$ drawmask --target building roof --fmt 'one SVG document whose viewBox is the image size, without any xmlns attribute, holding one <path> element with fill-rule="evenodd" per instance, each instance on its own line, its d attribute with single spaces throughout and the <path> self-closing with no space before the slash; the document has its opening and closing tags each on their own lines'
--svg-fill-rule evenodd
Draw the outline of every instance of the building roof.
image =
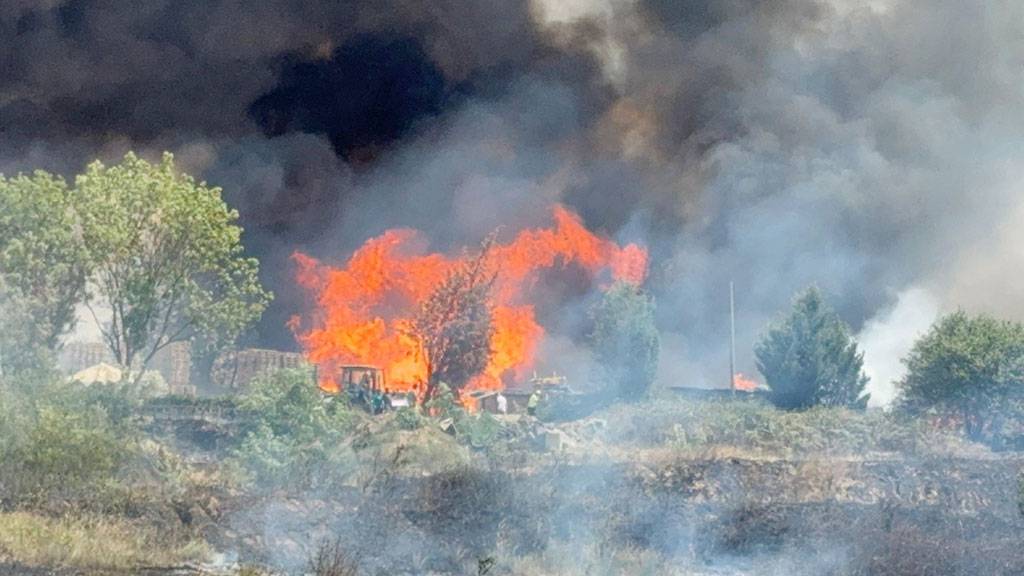
<svg viewBox="0 0 1024 576">
<path fill-rule="evenodd" d="M 120 382 L 124 375 L 123 370 L 117 367 L 104 362 L 101 362 L 97 364 L 79 371 L 72 376 L 71 380 L 80 382 L 85 384 L 106 383 L 113 383 Z"/>
</svg>

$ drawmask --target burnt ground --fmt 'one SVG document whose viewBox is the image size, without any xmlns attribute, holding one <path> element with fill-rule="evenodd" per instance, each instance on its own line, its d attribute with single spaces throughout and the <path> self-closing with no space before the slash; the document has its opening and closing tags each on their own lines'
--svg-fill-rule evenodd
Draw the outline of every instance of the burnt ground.
<svg viewBox="0 0 1024 576">
<path fill-rule="evenodd" d="M 874 576 L 1024 574 L 1024 527 L 1018 491 L 1024 456 L 975 451 L 927 456 L 892 453 L 867 456 L 766 457 L 673 455 L 673 449 L 646 450 L 584 441 L 568 452 L 515 454 L 505 458 L 474 458 L 472 465 L 406 469 L 368 484 L 321 490 L 281 490 L 271 494 L 238 495 L 202 531 L 215 548 L 248 562 L 298 572 L 321 542 L 339 539 L 368 574 L 475 574 L 479 560 L 495 560 L 489 574 L 524 574 L 515 559 L 596 549 L 651 553 L 681 574 Z M 179 437 L 182 446 L 199 446 L 206 458 L 217 453 L 217 444 Z M 543 434 L 538 434 L 533 450 L 543 449 Z M 195 430 L 188 422 L 173 429 Z M 589 563 L 576 573 L 592 573 Z"/>
<path fill-rule="evenodd" d="M 231 527 L 212 535 L 221 549 L 236 549 L 246 558 L 281 567 L 298 567 L 318 542 L 338 536 L 369 573 L 410 574 L 437 573 L 464 574 L 481 558 L 499 558 L 493 574 L 504 573 L 501 559 L 541 554 L 554 545 L 651 551 L 673 565 L 698 567 L 738 574 L 770 573 L 858 575 L 963 574 L 1024 574 L 1023 523 L 1017 500 L 1017 481 L 1022 465 L 1021 458 L 943 458 L 873 460 L 805 460 L 683 459 L 655 464 L 571 465 L 555 462 L 527 471 L 467 468 L 424 477 L 391 478 L 380 485 L 315 494 L 278 494 L 247 502 L 231 511 L 222 524 Z M 784 564 L 790 567 L 786 573 L 770 567 Z"/>
<path fill-rule="evenodd" d="M 72 570 L 37 567 L 32 567 L 21 564 L 6 562 L 0 562 L 0 576 L 77 576 L 81 573 Z"/>
</svg>

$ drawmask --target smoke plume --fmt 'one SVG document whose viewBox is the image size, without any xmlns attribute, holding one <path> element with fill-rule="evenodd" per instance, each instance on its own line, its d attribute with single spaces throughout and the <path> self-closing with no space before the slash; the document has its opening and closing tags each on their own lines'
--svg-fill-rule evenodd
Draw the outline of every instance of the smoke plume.
<svg viewBox="0 0 1024 576">
<path fill-rule="evenodd" d="M 752 374 L 751 343 L 797 289 L 816 282 L 857 331 L 912 286 L 929 287 L 940 311 L 965 306 L 1021 318 L 1009 275 L 1024 263 L 1024 252 L 1014 248 L 1024 204 L 1019 193 L 1024 63 L 1024 5 L 1010 0 L 779 0 L 635 0 L 386 2 L 101 2 L 97 0 L 12 1 L 0 4 L 0 172 L 45 168 L 71 176 L 95 156 L 109 160 L 132 148 L 149 155 L 170 148 L 188 169 L 220 186 L 241 212 L 248 248 L 263 261 L 264 280 L 279 296 L 253 339 L 267 346 L 295 346 L 283 322 L 304 305 L 287 260 L 296 248 L 326 261 L 341 261 L 365 239 L 395 225 L 423 229 L 441 249 L 478 242 L 490 229 L 541 225 L 556 200 L 578 211 L 590 227 L 623 242 L 641 241 L 651 249 L 651 281 L 667 343 L 663 362 L 686 368 L 662 371 L 673 382 L 715 385 L 726 368 L 727 303 L 723 288 L 736 281 L 739 369 Z"/>
</svg>

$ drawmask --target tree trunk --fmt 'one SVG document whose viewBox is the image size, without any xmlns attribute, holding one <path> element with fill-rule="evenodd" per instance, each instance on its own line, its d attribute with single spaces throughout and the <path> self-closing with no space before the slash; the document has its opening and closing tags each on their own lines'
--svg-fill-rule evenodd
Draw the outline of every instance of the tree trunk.
<svg viewBox="0 0 1024 576">
<path fill-rule="evenodd" d="M 976 442 L 982 441 L 983 431 L 982 419 L 971 410 L 965 409 L 963 413 L 965 431 L 969 440 Z"/>
<path fill-rule="evenodd" d="M 437 387 L 437 383 L 436 379 L 431 377 L 428 380 L 424 395 L 422 402 L 424 404 L 432 400 L 436 392 Z"/>
</svg>

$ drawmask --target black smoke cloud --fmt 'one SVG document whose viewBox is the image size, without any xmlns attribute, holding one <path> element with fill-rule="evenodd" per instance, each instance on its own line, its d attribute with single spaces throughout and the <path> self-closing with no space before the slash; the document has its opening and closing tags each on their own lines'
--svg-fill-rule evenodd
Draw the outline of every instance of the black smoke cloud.
<svg viewBox="0 0 1024 576">
<path fill-rule="evenodd" d="M 250 105 L 249 112 L 269 138 L 299 132 L 325 135 L 338 155 L 350 161 L 361 156 L 372 158 L 372 150 L 398 140 L 412 129 L 414 123 L 438 114 L 450 99 L 443 74 L 428 58 L 415 39 L 369 36 L 351 41 L 325 60 L 288 62 L 276 87 Z"/>
<path fill-rule="evenodd" d="M 241 213 L 248 247 L 264 262 L 264 278 L 279 297 L 254 338 L 263 345 L 294 346 L 282 322 L 306 305 L 289 278 L 288 254 L 299 248 L 327 260 L 339 260 L 369 236 L 396 225 L 423 228 L 441 249 L 477 240 L 498 225 L 514 228 L 544 222 L 550 202 L 563 201 L 579 211 L 591 227 L 622 240 L 643 241 L 653 250 L 652 279 L 666 336 L 663 379 L 712 385 L 724 369 L 725 286 L 737 282 L 741 367 L 752 370 L 748 349 L 765 322 L 805 284 L 819 283 L 855 328 L 888 309 L 906 289 L 928 290 L 948 309 L 960 305 L 1017 316 L 1023 311 L 1005 288 L 1023 259 L 1013 248 L 1024 209 L 1019 200 L 1024 14 L 1017 2 L 1003 1 L 833 0 L 600 0 L 511 2 L 186 2 L 175 0 L 142 3 L 51 0 L 0 4 L 0 169 L 7 173 L 39 167 L 71 174 L 91 158 L 113 159 L 130 147 L 148 153 L 172 149 L 186 168 L 221 186 Z"/>
</svg>

